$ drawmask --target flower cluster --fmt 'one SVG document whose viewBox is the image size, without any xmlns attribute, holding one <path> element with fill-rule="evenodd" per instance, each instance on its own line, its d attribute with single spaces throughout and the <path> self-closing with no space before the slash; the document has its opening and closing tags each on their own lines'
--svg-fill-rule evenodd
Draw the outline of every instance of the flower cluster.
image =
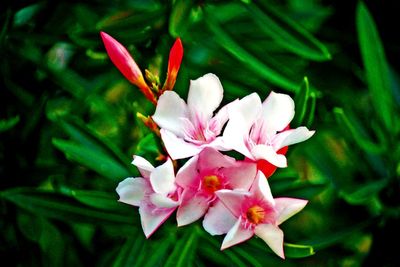
<svg viewBox="0 0 400 267">
<path fill-rule="evenodd" d="M 126 78 L 141 89 L 147 98 L 156 105 L 155 113 L 145 121 L 152 124 L 151 129 L 157 128 L 167 153 L 167 160 L 156 168 L 141 156 L 134 156 L 133 163 L 141 173 L 141 177 L 127 178 L 120 182 L 116 190 L 120 197 L 119 201 L 138 207 L 145 236 L 149 238 L 160 225 L 176 211 L 177 226 L 184 226 L 203 218 L 203 228 L 212 235 L 225 235 L 221 250 L 242 242 L 257 234 L 278 255 L 284 259 L 283 242 L 283 233 L 279 225 L 305 207 L 307 200 L 283 197 L 273 198 L 267 179 L 279 168 L 287 167 L 286 152 L 288 146 L 308 139 L 315 133 L 304 127 L 290 129 L 290 123 L 294 116 L 294 103 L 290 96 L 273 92 L 262 102 L 258 94 L 254 93 L 223 106 L 219 107 L 223 99 L 223 88 L 217 76 L 213 74 L 207 74 L 190 82 L 187 103 L 172 90 L 182 58 L 183 50 L 179 39 L 171 50 L 166 81 L 163 88 L 152 88 L 147 85 L 138 67 L 124 47 L 106 33 L 101 34 L 110 58 Z M 240 160 L 227 156 L 224 152 L 233 150 L 242 155 Z M 173 160 L 189 159 L 175 172 Z"/>
</svg>

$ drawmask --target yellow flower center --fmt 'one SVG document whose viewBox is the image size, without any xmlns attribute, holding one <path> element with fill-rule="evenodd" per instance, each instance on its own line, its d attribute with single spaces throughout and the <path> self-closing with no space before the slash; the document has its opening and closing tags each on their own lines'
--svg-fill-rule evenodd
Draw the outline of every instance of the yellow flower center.
<svg viewBox="0 0 400 267">
<path fill-rule="evenodd" d="M 214 175 L 207 175 L 203 177 L 203 188 L 207 191 L 211 193 L 213 193 L 218 190 L 222 188 L 221 183 L 221 182 L 218 176 Z"/>
<path fill-rule="evenodd" d="M 247 210 L 246 215 L 247 220 L 254 224 L 258 224 L 262 222 L 265 216 L 265 210 L 261 207 L 257 205 L 254 205 Z"/>
</svg>

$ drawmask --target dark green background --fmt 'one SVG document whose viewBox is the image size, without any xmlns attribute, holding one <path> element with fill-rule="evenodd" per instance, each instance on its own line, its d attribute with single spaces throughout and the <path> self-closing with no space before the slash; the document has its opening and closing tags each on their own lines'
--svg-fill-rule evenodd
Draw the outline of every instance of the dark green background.
<svg viewBox="0 0 400 267">
<path fill-rule="evenodd" d="M 47 1 L 1 1 L 0 6 L 0 213 L 0 258 L 14 266 L 207 266 L 211 264 L 221 266 L 400 266 L 397 244 L 400 210 L 400 88 L 399 78 L 400 46 L 397 29 L 399 6 L 395 1 L 321 1 L 317 0 L 251 1 Z M 184 56 L 175 89 L 185 100 L 189 81 L 211 71 L 220 77 L 225 91 L 225 102 L 257 91 L 263 100 L 271 90 L 290 94 L 296 100 L 296 115 L 292 126 L 305 125 L 318 132 L 309 141 L 289 147 L 289 168 L 279 170 L 269 180 L 274 195 L 305 198 L 311 200 L 303 211 L 284 223 L 286 260 L 282 261 L 257 238 L 222 252 L 218 251 L 223 238 L 209 236 L 198 223 L 178 229 L 172 217 L 149 240 L 145 240 L 140 224 L 137 208 L 117 203 L 116 184 L 126 177 L 139 175 L 130 164 L 132 154 L 143 155 L 155 164 L 160 144 L 136 117 L 136 112 L 152 115 L 155 109 L 136 89 L 126 81 L 109 60 L 99 36 L 101 29 L 113 36 L 128 48 L 142 70 L 149 69 L 164 81 L 169 50 L 177 36 L 181 36 L 184 48 Z"/>
</svg>

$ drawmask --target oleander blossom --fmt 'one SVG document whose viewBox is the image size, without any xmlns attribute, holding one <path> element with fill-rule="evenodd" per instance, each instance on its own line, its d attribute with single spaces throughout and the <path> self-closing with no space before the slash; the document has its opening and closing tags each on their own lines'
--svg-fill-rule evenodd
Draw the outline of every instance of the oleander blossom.
<svg viewBox="0 0 400 267">
<path fill-rule="evenodd" d="M 289 124 L 294 116 L 294 102 L 289 95 L 272 92 L 263 103 L 257 93 L 253 93 L 243 98 L 229 108 L 229 121 L 224 132 L 223 136 L 225 144 L 242 154 L 251 161 L 255 161 L 260 164 L 264 161 L 280 168 L 287 167 L 287 161 L 285 155 L 287 146 L 307 140 L 313 135 L 315 131 L 310 131 L 304 126 L 293 129 L 289 129 Z M 268 170 L 268 173 L 263 173 L 268 177 L 272 174 L 273 170 Z"/>
<path fill-rule="evenodd" d="M 172 162 L 169 158 L 165 163 L 157 167 L 153 167 L 147 160 L 139 156 L 134 156 L 133 164 L 138 168 L 142 176 L 143 177 L 127 178 L 118 184 L 116 190 L 120 198 L 119 201 L 128 204 L 139 207 L 142 228 L 146 237 L 148 239 L 167 218 L 173 213 L 180 203 L 180 199 L 181 189 L 175 183 L 175 179 L 174 170 Z"/>
<path fill-rule="evenodd" d="M 212 147 L 220 151 L 228 150 L 220 136 L 221 131 L 228 119 L 228 114 L 227 110 L 229 104 L 223 107 L 213 116 L 214 112 L 219 106 L 223 97 L 223 88 L 217 76 L 213 74 L 209 73 L 195 80 L 191 80 L 188 96 L 187 104 L 180 98 L 178 94 L 172 91 L 167 91 L 162 94 L 158 101 L 155 113 L 152 117 L 160 128 L 161 137 L 169 155 L 173 160 L 178 159 L 187 158 L 198 154 L 206 147 Z"/>
<path fill-rule="evenodd" d="M 176 176 L 176 183 L 183 188 L 181 203 L 177 211 L 177 220 L 178 226 L 187 225 L 197 220 L 205 215 L 203 225 L 206 231 L 213 235 L 226 233 L 233 225 L 235 221 L 233 217 L 220 202 L 216 196 L 215 191 L 223 189 L 235 189 L 248 190 L 255 179 L 257 169 L 254 163 L 239 161 L 227 156 L 212 148 L 206 147 L 200 154 L 193 157 L 179 170 Z M 226 214 L 222 220 L 219 215 Z"/>
<path fill-rule="evenodd" d="M 216 191 L 217 196 L 226 207 L 236 218 L 236 222 L 226 235 L 221 246 L 221 250 L 225 249 L 232 246 L 250 239 L 254 234 L 261 238 L 279 257 L 284 258 L 283 241 L 283 232 L 279 227 L 279 225 L 304 208 L 308 201 L 307 200 L 291 198 L 273 198 L 267 180 L 262 172 L 258 171 L 257 177 L 249 191 L 239 190 L 222 190 Z"/>
</svg>

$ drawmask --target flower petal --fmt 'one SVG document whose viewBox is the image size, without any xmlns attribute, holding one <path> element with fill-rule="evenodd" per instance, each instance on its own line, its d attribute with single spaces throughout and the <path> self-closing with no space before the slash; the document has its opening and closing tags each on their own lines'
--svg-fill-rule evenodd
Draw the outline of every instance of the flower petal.
<svg viewBox="0 0 400 267">
<path fill-rule="evenodd" d="M 209 73 L 195 80 L 191 80 L 190 85 L 187 102 L 188 106 L 192 113 L 192 115 L 200 115 L 200 119 L 204 122 L 208 121 L 212 117 L 213 113 L 221 103 L 223 96 L 223 88 L 218 77 L 211 73 Z"/>
<path fill-rule="evenodd" d="M 196 191 L 187 190 L 189 191 L 185 191 L 184 199 L 178 209 L 177 214 L 177 222 L 178 226 L 183 226 L 191 223 L 197 220 L 203 216 L 206 212 L 208 208 L 208 199 L 200 195 L 195 195 Z"/>
<path fill-rule="evenodd" d="M 173 160 L 187 158 L 198 154 L 204 148 L 191 143 L 189 143 L 184 141 L 183 139 L 179 138 L 173 133 L 167 130 L 163 129 L 160 130 L 162 140 L 169 155 Z"/>
<path fill-rule="evenodd" d="M 281 224 L 282 223 L 300 211 L 305 207 L 308 202 L 307 200 L 291 198 L 275 198 L 275 207 L 277 219 L 277 225 Z"/>
<path fill-rule="evenodd" d="M 168 197 L 162 194 L 156 193 L 155 193 L 151 195 L 150 198 L 151 203 L 158 207 L 165 208 L 171 208 L 176 207 L 179 205 L 179 201 L 175 201 Z"/>
<path fill-rule="evenodd" d="M 158 101 L 155 113 L 152 117 L 159 127 L 163 129 L 166 129 L 173 133 L 177 136 L 182 137 L 184 130 L 184 120 L 181 118 L 188 118 L 188 111 L 186 103 L 176 93 L 172 91 L 165 91 L 160 97 Z"/>
<path fill-rule="evenodd" d="M 215 193 L 225 206 L 228 210 L 229 209 L 232 214 L 237 218 L 241 216 L 241 209 L 242 203 L 245 197 L 249 196 L 251 194 L 247 191 L 243 190 L 231 190 L 223 189 L 215 192 Z"/>
<path fill-rule="evenodd" d="M 263 103 L 262 111 L 263 115 L 263 119 L 265 124 L 270 132 L 274 133 L 277 131 L 282 131 L 290 122 L 293 118 L 295 113 L 294 107 L 294 102 L 290 96 L 285 94 L 281 94 L 273 92 L 272 91 Z"/>
<path fill-rule="evenodd" d="M 287 161 L 285 156 L 276 152 L 272 146 L 267 145 L 263 145 L 259 144 L 261 145 L 256 145 L 252 148 L 251 153 L 253 157 L 253 159 L 258 160 L 262 159 L 267 161 L 276 166 L 282 168 L 287 167 Z"/>
<path fill-rule="evenodd" d="M 271 249 L 280 257 L 284 259 L 285 258 L 283 248 L 283 237 L 284 235 L 282 230 L 278 227 L 274 225 L 270 224 L 260 224 L 255 227 L 254 231 L 257 236 L 264 240 Z"/>
<path fill-rule="evenodd" d="M 192 186 L 195 181 L 197 176 L 198 176 L 198 166 L 197 168 L 198 162 L 198 156 L 196 155 L 189 159 L 179 170 L 176 176 L 175 182 L 180 186 L 184 188 Z"/>
<path fill-rule="evenodd" d="M 150 176 L 150 180 L 152 187 L 156 193 L 158 193 L 166 195 L 175 191 L 176 190 L 175 179 L 174 170 L 172 162 L 170 158 L 168 158 L 168 160 L 163 164 L 159 166 L 154 169 Z"/>
<path fill-rule="evenodd" d="M 224 167 L 227 168 L 235 165 L 235 159 L 228 156 L 224 155 L 217 150 L 213 148 L 209 147 L 207 147 L 203 149 L 203 150 L 199 155 L 198 166 L 200 170 L 213 169 Z"/>
<path fill-rule="evenodd" d="M 233 167 L 227 168 L 222 169 L 221 171 L 223 174 L 228 180 L 228 182 L 232 189 L 241 189 L 247 191 L 251 186 L 256 176 L 257 172 L 257 164 L 254 162 L 249 162 L 237 161 Z"/>
<path fill-rule="evenodd" d="M 139 211 L 141 219 L 141 222 L 142 228 L 146 237 L 147 238 L 148 238 L 156 231 L 158 227 L 160 227 L 163 222 L 168 219 L 168 217 L 172 214 L 175 209 L 176 208 L 166 209 L 158 209 L 156 212 L 152 206 L 150 205 L 146 204 L 140 206 Z"/>
<path fill-rule="evenodd" d="M 138 177 L 139 178 L 127 178 L 120 182 L 117 187 L 116 190 L 120 198 L 119 201 L 128 204 L 136 206 L 139 206 L 140 203 L 143 199 L 146 191 L 149 191 L 150 187 L 150 186 L 146 180 L 142 178 Z"/>
<path fill-rule="evenodd" d="M 302 142 L 308 139 L 314 135 L 315 131 L 311 131 L 306 128 L 306 127 L 302 126 L 295 129 L 291 129 L 286 131 L 284 131 L 276 135 L 273 141 L 274 149 L 277 150 L 282 149 L 280 148 L 301 142 Z"/>
<path fill-rule="evenodd" d="M 254 234 L 255 233 L 251 230 L 242 226 L 241 219 L 239 218 L 236 222 L 235 224 L 229 231 L 225 237 L 222 244 L 221 249 L 222 250 L 237 244 L 245 241 L 251 238 Z"/>
<path fill-rule="evenodd" d="M 213 206 L 209 208 L 204 218 L 203 223 L 203 227 L 209 234 L 214 235 L 219 235 L 226 234 L 234 225 L 237 220 L 229 210 L 225 206 L 220 200 L 216 200 Z"/>
<path fill-rule="evenodd" d="M 133 158 L 132 164 L 136 166 L 141 174 L 144 178 L 149 178 L 151 173 L 154 169 L 150 162 L 147 161 L 147 160 L 140 156 L 135 155 Z"/>
<path fill-rule="evenodd" d="M 255 198 L 259 199 L 263 199 L 269 203 L 273 205 L 275 204 L 268 181 L 264 175 L 261 171 L 258 171 L 257 176 L 250 190 L 250 192 L 254 194 Z"/>
<path fill-rule="evenodd" d="M 223 136 L 224 141 L 227 147 L 231 148 L 239 152 L 248 158 L 254 159 L 247 146 L 246 147 L 246 143 L 249 138 L 249 133 L 252 126 L 256 121 L 260 115 L 262 110 L 262 106 L 261 101 L 259 97 L 255 92 L 245 97 L 239 101 L 230 106 L 228 111 L 229 113 L 229 120 L 224 131 Z"/>
</svg>

